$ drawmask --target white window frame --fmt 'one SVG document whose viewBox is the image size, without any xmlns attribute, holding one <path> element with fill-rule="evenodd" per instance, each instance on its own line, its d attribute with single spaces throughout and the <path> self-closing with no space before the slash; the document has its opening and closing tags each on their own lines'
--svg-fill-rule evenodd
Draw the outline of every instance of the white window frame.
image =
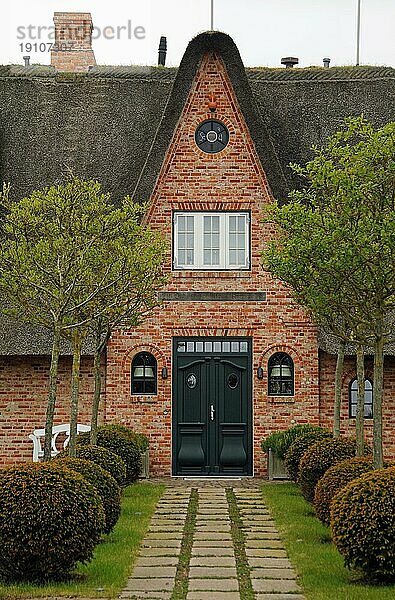
<svg viewBox="0 0 395 600">
<path fill-rule="evenodd" d="M 173 270 L 192 270 L 209 271 L 232 270 L 248 270 L 250 267 L 250 213 L 247 211 L 231 211 L 227 212 L 209 211 L 205 212 L 195 211 L 175 211 L 173 214 Z M 219 230 L 220 248 L 219 263 L 214 265 L 204 264 L 204 216 L 219 216 Z M 244 236 L 245 244 L 244 248 L 245 256 L 245 260 L 243 264 L 231 264 L 229 258 L 230 235 L 229 228 L 230 217 L 239 216 L 244 217 Z M 183 264 L 178 261 L 179 251 L 178 245 L 179 241 L 179 217 L 194 217 L 193 237 L 194 241 L 193 245 L 194 257 L 192 264 Z"/>
</svg>

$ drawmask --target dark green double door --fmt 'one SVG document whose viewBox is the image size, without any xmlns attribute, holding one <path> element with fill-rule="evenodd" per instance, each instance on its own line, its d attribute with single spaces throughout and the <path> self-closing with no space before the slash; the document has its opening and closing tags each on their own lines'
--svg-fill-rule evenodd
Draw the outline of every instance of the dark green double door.
<svg viewBox="0 0 395 600">
<path fill-rule="evenodd" d="M 251 341 L 247 339 L 225 338 L 186 338 L 175 340 L 173 358 L 173 475 L 252 475 L 252 421 L 251 398 Z"/>
</svg>

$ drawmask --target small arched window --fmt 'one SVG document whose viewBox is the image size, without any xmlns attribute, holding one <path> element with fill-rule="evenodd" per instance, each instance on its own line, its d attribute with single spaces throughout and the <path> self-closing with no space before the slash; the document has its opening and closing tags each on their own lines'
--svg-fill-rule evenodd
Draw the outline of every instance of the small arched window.
<svg viewBox="0 0 395 600">
<path fill-rule="evenodd" d="M 287 353 L 276 353 L 271 356 L 268 362 L 268 391 L 269 395 L 274 395 L 278 396 L 285 395 L 289 396 L 294 394 L 294 367 L 292 359 Z"/>
<path fill-rule="evenodd" d="M 369 379 L 365 379 L 364 396 L 364 418 L 373 418 L 373 382 Z M 349 415 L 352 419 L 356 417 L 357 402 L 358 390 L 358 382 L 356 377 L 349 383 Z"/>
<path fill-rule="evenodd" d="M 131 393 L 137 395 L 157 394 L 157 362 L 154 356 L 147 352 L 142 352 L 135 355 L 132 362 L 131 371 Z"/>
</svg>

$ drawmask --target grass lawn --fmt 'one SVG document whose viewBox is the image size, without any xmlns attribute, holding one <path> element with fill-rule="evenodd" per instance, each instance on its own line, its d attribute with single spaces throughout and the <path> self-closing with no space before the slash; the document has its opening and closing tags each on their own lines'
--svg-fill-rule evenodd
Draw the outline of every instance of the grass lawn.
<svg viewBox="0 0 395 600">
<path fill-rule="evenodd" d="M 324 526 L 314 515 L 312 507 L 302 498 L 296 485 L 289 483 L 264 485 L 262 489 L 264 498 L 272 512 L 273 516 L 284 542 L 290 558 L 299 576 L 300 583 L 308 600 L 393 600 L 395 596 L 395 585 L 387 586 L 375 586 L 366 584 L 355 575 L 343 566 L 343 559 L 335 547 L 330 541 L 330 530 Z"/>
<path fill-rule="evenodd" d="M 117 597 L 125 585 L 141 541 L 148 527 L 149 522 L 157 502 L 164 490 L 164 486 L 142 483 L 138 483 L 125 489 L 122 505 L 122 510 L 120 518 L 112 533 L 103 537 L 103 541 L 96 547 L 92 561 L 86 565 L 80 565 L 74 580 L 61 583 L 38 586 L 30 584 L 10 585 L 0 585 L 0 598 L 13 598 L 55 596 L 83 596 L 91 598 L 100 597 Z"/>
</svg>

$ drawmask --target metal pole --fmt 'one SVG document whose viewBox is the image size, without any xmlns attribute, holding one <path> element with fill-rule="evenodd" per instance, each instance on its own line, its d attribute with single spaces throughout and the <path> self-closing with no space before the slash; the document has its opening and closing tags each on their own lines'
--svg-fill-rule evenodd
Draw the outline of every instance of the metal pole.
<svg viewBox="0 0 395 600">
<path fill-rule="evenodd" d="M 214 29 L 214 0 L 211 0 L 211 31 L 215 30 Z"/>
<path fill-rule="evenodd" d="M 361 0 L 357 0 L 357 38 L 356 59 L 356 66 L 359 66 L 360 62 L 360 20 L 361 12 Z"/>
</svg>

